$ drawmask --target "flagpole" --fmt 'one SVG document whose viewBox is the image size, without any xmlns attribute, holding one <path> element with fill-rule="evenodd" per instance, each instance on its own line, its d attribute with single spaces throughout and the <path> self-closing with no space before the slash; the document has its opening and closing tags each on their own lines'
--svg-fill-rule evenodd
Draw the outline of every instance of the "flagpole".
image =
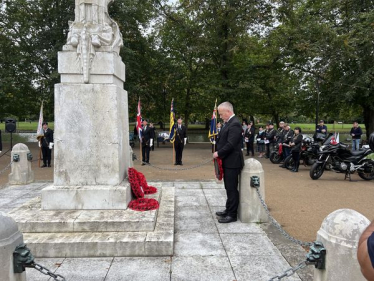
<svg viewBox="0 0 374 281">
<path fill-rule="evenodd" d="M 41 146 L 39 149 L 39 153 L 38 166 L 40 168 L 41 152 Z"/>
</svg>

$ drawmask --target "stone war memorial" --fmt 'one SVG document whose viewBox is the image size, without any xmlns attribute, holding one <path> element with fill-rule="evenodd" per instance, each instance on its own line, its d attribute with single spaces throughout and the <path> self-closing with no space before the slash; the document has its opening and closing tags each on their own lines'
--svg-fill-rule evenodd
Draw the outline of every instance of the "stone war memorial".
<svg viewBox="0 0 374 281">
<path fill-rule="evenodd" d="M 123 86 L 125 79 L 125 65 L 122 61 L 119 52 L 123 42 L 117 23 L 111 19 L 108 13 L 108 4 L 114 0 L 75 0 L 75 20 L 69 23 L 69 31 L 66 44 L 58 55 L 58 70 L 61 76 L 61 83 L 55 85 L 55 138 L 54 183 L 43 188 L 41 197 L 32 200 L 11 214 L 24 234 L 25 242 L 36 257 L 72 257 L 169 255 L 173 253 L 174 213 L 174 189 L 170 188 L 162 194 L 162 186 L 158 184 L 158 192 L 151 196 L 161 202 L 159 210 L 144 212 L 137 212 L 126 208 L 132 199 L 131 188 L 127 179 L 127 170 L 132 164 L 129 142 L 128 105 L 128 98 Z"/>
</svg>

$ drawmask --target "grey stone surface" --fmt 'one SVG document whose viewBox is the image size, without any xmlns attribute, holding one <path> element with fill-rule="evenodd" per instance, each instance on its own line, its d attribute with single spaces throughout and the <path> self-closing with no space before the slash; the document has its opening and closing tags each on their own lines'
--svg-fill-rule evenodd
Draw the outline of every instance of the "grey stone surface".
<svg viewBox="0 0 374 281">
<path fill-rule="evenodd" d="M 208 208 L 209 207 L 177 207 L 176 212 L 176 217 L 175 228 L 177 232 L 194 232 L 211 233 L 215 233 L 217 230 L 215 224 Z"/>
<path fill-rule="evenodd" d="M 224 246 L 230 259 L 234 256 L 241 256 L 262 255 L 266 256 L 267 255 L 274 255 L 278 253 L 275 247 L 265 235 L 257 234 L 220 234 Z"/>
<path fill-rule="evenodd" d="M 201 189 L 201 184 L 198 182 L 175 182 L 174 185 L 175 188 L 180 189 Z"/>
<path fill-rule="evenodd" d="M 28 155 L 30 151 L 26 145 L 22 143 L 15 144 L 12 149 L 11 158 L 12 160 L 15 154 L 19 156 L 19 161 L 17 162 L 13 161 L 11 168 L 11 172 L 8 177 L 9 177 L 9 185 L 22 185 L 34 182 L 34 173 L 31 168 L 31 161 L 28 160 Z"/>
<path fill-rule="evenodd" d="M 133 257 L 135 258 L 115 258 L 111 266 L 105 281 L 117 281 L 121 280 L 142 281 L 161 281 L 170 280 L 171 261 L 171 257 L 151 257 L 139 258 Z"/>
<path fill-rule="evenodd" d="M 212 182 L 201 182 L 201 185 L 203 189 L 224 189 L 224 186 L 222 182 L 218 183 L 214 181 Z"/>
<path fill-rule="evenodd" d="M 208 203 L 211 207 L 218 206 L 225 206 L 226 204 L 227 196 L 222 196 L 218 195 L 216 196 L 212 196 L 206 195 L 206 199 Z"/>
<path fill-rule="evenodd" d="M 203 196 L 178 196 L 176 199 L 176 206 L 179 207 L 184 207 L 201 206 L 207 206 L 207 202 L 205 197 Z"/>
<path fill-rule="evenodd" d="M 71 253 L 79 256 L 83 253 L 98 255 L 110 255 L 106 261 L 118 255 L 136 253 L 146 257 L 115 258 L 107 269 L 107 276 L 105 280 L 210 280 L 214 281 L 231 280 L 267 280 L 271 277 L 282 274 L 290 265 L 266 236 L 262 228 L 268 224 L 244 223 L 238 222 L 227 224 L 219 224 L 215 213 L 223 207 L 207 206 L 176 207 L 179 191 L 181 196 L 205 197 L 205 189 L 174 189 L 170 183 L 169 187 L 162 187 L 162 194 L 154 232 L 132 232 L 133 236 L 122 237 L 118 232 L 97 233 L 93 232 L 80 233 L 75 237 L 64 238 L 65 233 L 58 234 L 54 237 L 49 237 L 47 233 L 35 233 L 33 241 L 28 240 L 30 234 L 25 232 L 25 240 L 36 255 L 36 261 L 55 272 L 69 276 L 68 281 L 97 280 L 105 270 L 98 265 L 97 259 L 85 258 L 68 259 L 64 258 L 66 247 L 72 247 Z M 273 239 L 273 232 L 278 230 L 271 230 L 267 232 L 272 239 L 292 265 L 304 258 L 303 252 L 299 253 L 300 248 L 288 246 L 281 236 Z M 33 193 L 37 195 L 40 188 L 34 186 L 35 189 L 27 194 L 17 193 L 17 188 L 6 187 L 0 190 L 0 210 L 4 209 L 4 193 L 8 196 L 16 194 L 21 198 L 11 198 L 22 201 L 26 196 L 31 197 Z M 40 198 L 35 198 L 26 204 L 19 203 L 15 204 L 21 211 L 28 207 L 30 211 L 40 209 Z M 32 243 L 47 253 L 57 252 L 62 254 L 60 259 L 43 259 L 38 257 L 39 249 L 33 250 Z M 28 269 L 27 280 L 35 281 L 49 280 L 35 270 Z M 167 256 L 173 255 L 173 245 L 175 257 L 149 257 L 161 253 Z M 63 245 L 65 238 L 73 242 L 70 246 Z M 301 276 L 312 267 L 297 272 Z M 210 196 L 217 195 L 216 191 L 206 191 Z M 294 274 L 292 278 L 283 280 L 299 280 Z M 71 264 L 63 262 L 65 260 L 72 260 Z M 74 276 L 69 275 L 73 269 Z M 89 244 L 90 239 L 96 241 Z M 293 260 L 288 258 L 294 254 Z M 25 186 L 28 190 L 32 187 Z M 82 260 L 84 265 L 80 266 Z"/>
<path fill-rule="evenodd" d="M 173 257 L 171 280 L 174 281 L 213 281 L 231 281 L 236 280 L 235 276 L 233 272 L 229 261 L 227 257 L 205 256 L 193 256 L 189 257 Z"/>
<path fill-rule="evenodd" d="M 86 258 L 76 259 L 68 258 L 63 261 L 62 266 L 57 268 L 56 273 L 64 276 L 67 281 L 71 280 L 100 281 L 105 280 L 105 276 L 106 276 L 112 263 L 113 259 L 112 257 L 108 258 Z"/>
<path fill-rule="evenodd" d="M 23 237 L 19 230 L 15 221 L 11 217 L 4 213 L 0 212 L 0 265 L 0 277 L 1 281 L 26 281 L 26 276 L 25 272 L 21 273 L 14 273 L 13 258 L 13 253 L 15 249 L 19 244 L 23 243 Z"/>
<path fill-rule="evenodd" d="M 317 233 L 317 239 L 315 240 L 322 242 L 326 250 L 326 257 L 325 270 L 314 270 L 314 281 L 327 281 L 350 280 L 364 281 L 365 279 L 362 274 L 357 259 L 357 251 L 359 238 L 364 230 L 370 225 L 370 221 L 363 215 L 351 209 L 340 209 L 333 212 L 326 217 L 322 223 L 321 227 Z"/>
<path fill-rule="evenodd" d="M 204 193 L 202 189 L 177 189 L 175 195 L 176 197 L 183 196 L 204 196 Z"/>
<path fill-rule="evenodd" d="M 241 173 L 239 188 L 240 200 L 238 212 L 238 216 L 242 222 L 246 223 L 255 222 L 268 222 L 269 220 L 267 215 L 260 201 L 257 193 L 256 188 L 251 187 L 251 176 L 257 176 L 260 180 L 260 184 L 259 191 L 264 201 L 265 199 L 265 181 L 264 172 L 261 163 L 257 160 L 253 158 L 245 160 L 245 165 Z"/>
<path fill-rule="evenodd" d="M 267 255 L 261 256 L 253 255 L 248 255 L 246 256 L 236 256 L 230 257 L 230 261 L 236 276 L 236 281 L 261 281 L 268 280 L 274 276 L 278 276 L 284 272 L 290 266 L 284 260 L 275 255 Z M 294 281 L 299 281 L 298 275 L 289 277 L 281 280 Z"/>
<path fill-rule="evenodd" d="M 206 234 L 193 232 L 193 233 L 186 232 L 188 233 L 179 233 L 175 234 L 175 245 L 174 252 L 175 256 L 226 256 L 226 253 L 224 249 L 220 238 L 217 233 Z"/>
</svg>

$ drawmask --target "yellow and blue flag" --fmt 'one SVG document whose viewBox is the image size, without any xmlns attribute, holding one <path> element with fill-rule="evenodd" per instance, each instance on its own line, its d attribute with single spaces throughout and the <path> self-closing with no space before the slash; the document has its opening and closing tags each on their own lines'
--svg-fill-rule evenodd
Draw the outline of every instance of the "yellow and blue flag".
<svg viewBox="0 0 374 281">
<path fill-rule="evenodd" d="M 208 136 L 210 138 L 210 142 L 213 144 L 215 144 L 215 137 L 218 133 L 217 132 L 217 108 L 216 103 L 217 105 L 217 100 L 216 100 L 212 116 L 210 126 L 210 130 Z"/>
<path fill-rule="evenodd" d="M 174 143 L 175 139 L 175 120 L 174 103 L 174 99 L 172 99 L 171 103 L 170 120 L 170 126 L 169 135 L 169 139 L 171 143 Z"/>
</svg>

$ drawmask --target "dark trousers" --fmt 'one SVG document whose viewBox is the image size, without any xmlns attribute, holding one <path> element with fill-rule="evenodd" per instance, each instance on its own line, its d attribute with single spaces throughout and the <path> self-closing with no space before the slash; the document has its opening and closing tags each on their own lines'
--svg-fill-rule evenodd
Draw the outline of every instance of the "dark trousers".
<svg viewBox="0 0 374 281">
<path fill-rule="evenodd" d="M 239 168 L 235 169 L 224 168 L 224 183 L 227 195 L 226 207 L 226 211 L 228 214 L 228 216 L 235 217 L 236 219 L 237 215 L 237 211 L 239 206 L 239 195 L 238 186 L 240 170 Z"/>
<path fill-rule="evenodd" d="M 295 165 L 295 169 L 297 172 L 299 167 L 300 161 L 300 152 L 296 151 L 292 151 L 292 157 L 294 161 Z"/>
<path fill-rule="evenodd" d="M 142 148 L 142 162 L 144 162 L 149 163 L 150 147 L 147 145 L 143 145 Z"/>
<path fill-rule="evenodd" d="M 51 165 L 51 152 L 52 150 L 47 147 L 42 146 L 44 147 L 42 147 L 43 163 L 46 167 L 48 163 L 48 165 Z"/>
<path fill-rule="evenodd" d="M 175 163 L 178 164 L 182 164 L 182 155 L 184 147 L 184 144 L 182 143 L 176 143 L 175 145 L 176 159 Z"/>
<path fill-rule="evenodd" d="M 289 147 L 283 146 L 284 159 L 288 157 L 291 153 L 291 151 Z"/>
<path fill-rule="evenodd" d="M 247 149 L 247 153 L 248 155 L 251 150 L 252 156 L 254 156 L 254 145 L 253 140 L 251 141 L 250 139 L 250 141 L 246 143 Z"/>
</svg>

